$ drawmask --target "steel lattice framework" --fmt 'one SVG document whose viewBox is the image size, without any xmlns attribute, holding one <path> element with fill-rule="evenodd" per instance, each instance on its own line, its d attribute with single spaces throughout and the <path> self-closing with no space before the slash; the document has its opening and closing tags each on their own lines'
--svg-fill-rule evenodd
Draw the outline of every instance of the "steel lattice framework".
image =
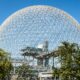
<svg viewBox="0 0 80 80">
<path fill-rule="evenodd" d="M 38 6 L 33 6 L 22 9 L 16 12 L 6 19 L 3 23 L 0 28 L 0 47 L 5 49 L 12 53 L 14 54 L 12 55 L 17 55 L 15 54 L 19 53 L 20 49 L 21 49 L 27 46 L 31 46 L 35 47 L 39 44 L 46 40 L 47 39 L 49 43 L 49 50 L 51 50 L 57 47 L 60 43 L 60 42 L 64 41 L 68 41 L 73 42 L 80 43 L 80 34 L 79 25 L 77 21 L 68 14 L 65 12 L 59 9 L 53 7 L 41 5 L 36 5 Z"/>
</svg>

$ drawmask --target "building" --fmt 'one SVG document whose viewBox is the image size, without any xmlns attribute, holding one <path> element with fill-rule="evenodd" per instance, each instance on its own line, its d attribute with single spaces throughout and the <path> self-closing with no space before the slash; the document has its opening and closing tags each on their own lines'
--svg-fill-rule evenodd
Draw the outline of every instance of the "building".
<svg viewBox="0 0 80 80">
<path fill-rule="evenodd" d="M 54 57 L 58 56 L 53 53 L 55 52 L 49 52 L 48 49 L 48 41 L 45 41 L 42 48 L 38 48 L 28 47 L 26 48 L 21 50 L 22 52 L 22 56 L 24 56 L 24 61 L 27 59 L 25 58 L 32 57 L 33 59 L 33 63 L 34 61 L 35 58 L 37 62 L 37 63 L 36 67 L 34 64 L 32 65 L 31 65 L 35 71 L 36 69 L 37 71 L 37 75 L 40 80 L 52 80 L 53 76 L 53 69 L 54 65 Z M 53 61 L 53 63 L 52 67 L 50 64 L 49 66 L 49 60 L 52 56 L 53 57 L 52 61 L 53 59 L 52 63 Z M 27 65 L 30 65 L 30 61 L 29 64 Z M 27 56 L 28 57 L 26 57 L 26 56 Z"/>
</svg>

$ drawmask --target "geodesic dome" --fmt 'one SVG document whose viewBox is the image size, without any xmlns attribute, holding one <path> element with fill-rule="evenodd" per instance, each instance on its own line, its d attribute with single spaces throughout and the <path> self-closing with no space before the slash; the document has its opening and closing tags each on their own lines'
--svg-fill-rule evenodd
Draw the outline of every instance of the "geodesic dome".
<svg viewBox="0 0 80 80">
<path fill-rule="evenodd" d="M 79 25 L 77 21 L 68 14 L 65 12 L 59 9 L 53 7 L 41 5 L 36 5 L 38 6 L 32 6 L 24 8 L 14 13 L 4 21 L 0 28 L 0 48 L 6 49 L 7 50 L 13 54 L 13 55 L 17 55 L 15 54 L 19 53 L 20 49 L 21 49 L 28 46 L 35 47 L 39 44 L 45 41 L 46 39 L 49 43 L 49 50 L 51 50 L 55 48 L 63 41 L 68 41 L 73 42 L 80 43 L 79 40 L 80 42 L 80 34 Z"/>
</svg>

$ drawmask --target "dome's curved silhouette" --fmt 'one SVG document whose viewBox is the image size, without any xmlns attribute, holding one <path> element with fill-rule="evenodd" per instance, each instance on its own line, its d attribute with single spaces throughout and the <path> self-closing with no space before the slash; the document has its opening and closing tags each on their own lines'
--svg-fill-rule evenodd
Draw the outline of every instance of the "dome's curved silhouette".
<svg viewBox="0 0 80 80">
<path fill-rule="evenodd" d="M 48 6 L 44 6 L 38 5 L 40 6 L 36 5 L 38 6 L 33 6 L 22 9 L 16 12 L 6 19 L 1 26 L 0 31 L 0 47 L 3 48 L 4 48 L 9 51 L 13 53 L 14 54 L 18 53 L 20 49 L 25 47 L 28 46 L 36 46 L 41 43 L 47 39 L 49 43 L 49 49 L 53 49 L 57 47 L 58 46 L 60 42 L 65 41 L 75 42 L 79 43 L 80 39 L 80 32 L 78 26 L 79 28 L 79 25 L 77 21 L 68 14 L 63 11 L 53 7 Z"/>
</svg>

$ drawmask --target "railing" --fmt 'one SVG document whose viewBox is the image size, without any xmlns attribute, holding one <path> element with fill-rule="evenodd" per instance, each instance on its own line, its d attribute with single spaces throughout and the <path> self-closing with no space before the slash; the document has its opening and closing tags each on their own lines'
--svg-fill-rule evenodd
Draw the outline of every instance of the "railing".
<svg viewBox="0 0 80 80">
<path fill-rule="evenodd" d="M 47 67 L 43 66 L 33 66 L 33 69 L 36 70 L 40 72 L 48 71 L 52 71 L 52 67 L 50 66 Z"/>
<path fill-rule="evenodd" d="M 13 63 L 25 63 L 23 62 L 27 63 L 32 62 L 32 60 L 20 59 L 11 59 L 10 61 Z"/>
</svg>

